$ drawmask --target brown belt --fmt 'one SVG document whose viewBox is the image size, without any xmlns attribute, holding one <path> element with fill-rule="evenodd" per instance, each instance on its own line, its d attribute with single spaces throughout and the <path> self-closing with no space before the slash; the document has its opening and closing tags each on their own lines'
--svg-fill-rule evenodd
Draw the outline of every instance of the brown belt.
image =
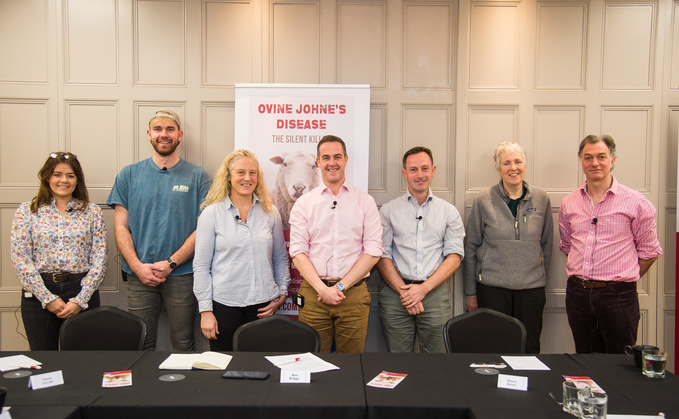
<svg viewBox="0 0 679 419">
<path fill-rule="evenodd" d="M 577 277 L 569 277 L 569 280 L 583 287 L 588 289 L 601 288 L 608 286 L 624 283 L 628 282 L 622 281 L 605 281 L 587 280 L 583 280 Z"/>
<path fill-rule="evenodd" d="M 42 273 L 40 274 L 44 281 L 49 281 L 57 283 L 66 282 L 81 279 L 87 276 L 88 272 L 77 273 L 61 272 L 56 272 L 52 273 Z"/>
<path fill-rule="evenodd" d="M 422 284 L 426 281 L 422 280 L 413 280 L 403 279 L 403 281 L 406 285 L 417 284 Z"/>
<path fill-rule="evenodd" d="M 321 279 L 322 282 L 327 286 L 334 286 L 341 281 L 341 279 L 331 280 Z M 363 283 L 366 279 L 364 278 L 362 279 L 352 286 L 353 287 L 357 286 Z"/>
</svg>

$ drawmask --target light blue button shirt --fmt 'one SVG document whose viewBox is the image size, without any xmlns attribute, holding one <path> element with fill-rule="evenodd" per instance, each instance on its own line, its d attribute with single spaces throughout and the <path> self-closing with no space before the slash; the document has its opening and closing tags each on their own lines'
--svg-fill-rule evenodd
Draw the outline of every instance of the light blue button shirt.
<svg viewBox="0 0 679 419">
<path fill-rule="evenodd" d="M 380 213 L 381 220 L 383 227 L 383 243 L 384 251 L 382 257 L 392 260 L 401 278 L 411 280 L 425 280 L 431 276 L 449 254 L 459 254 L 462 260 L 464 256 L 464 247 L 463 242 L 465 234 L 462 218 L 456 208 L 446 201 L 433 195 L 430 189 L 427 199 L 423 205 L 419 205 L 416 199 L 408 192 L 382 206 Z"/>
<path fill-rule="evenodd" d="M 204 209 L 198 221 L 193 265 L 194 271 L 194 293 L 198 301 L 200 312 L 212 311 L 212 300 L 227 306 L 243 307 L 270 301 L 282 294 L 286 294 L 290 283 L 289 264 L 280 214 L 277 209 L 271 214 L 264 213 L 258 197 L 253 194 L 253 203 L 247 217 L 247 224 L 235 218 L 239 213 L 228 197 L 224 201 L 211 205 Z"/>
</svg>

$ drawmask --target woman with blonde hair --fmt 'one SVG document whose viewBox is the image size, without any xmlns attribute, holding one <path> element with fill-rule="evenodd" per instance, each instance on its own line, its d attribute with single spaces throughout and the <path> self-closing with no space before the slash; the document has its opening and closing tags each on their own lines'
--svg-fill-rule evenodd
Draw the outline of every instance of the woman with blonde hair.
<svg viewBox="0 0 679 419">
<path fill-rule="evenodd" d="M 466 312 L 482 307 L 489 308 L 516 318 L 524 323 L 527 333 L 526 352 L 539 354 L 543 312 L 546 299 L 545 288 L 552 250 L 553 225 L 550 199 L 544 191 L 530 185 L 524 181 L 526 169 L 526 152 L 518 143 L 506 142 L 498 145 L 494 153 L 495 167 L 501 179 L 498 184 L 479 193 L 473 202 L 465 230 L 464 288 L 466 296 Z"/>
<path fill-rule="evenodd" d="M 62 322 L 86 309 L 99 307 L 100 303 L 98 289 L 105 275 L 107 260 L 107 232 L 101 208 L 90 202 L 82 168 L 75 155 L 67 152 L 52 152 L 37 175 L 40 180 L 39 190 L 33 201 L 21 203 L 15 214 L 10 237 L 12 263 L 23 287 L 21 306 L 22 317 L 31 350 L 58 350 L 59 332 Z"/>
<path fill-rule="evenodd" d="M 283 232 L 281 216 L 271 200 L 256 156 L 248 150 L 236 150 L 226 157 L 216 174 L 203 206 L 203 211 L 198 222 L 193 266 L 194 270 L 194 293 L 198 301 L 201 318 L 201 331 L 210 341 L 211 351 L 232 351 L 233 335 L 239 326 L 257 319 L 273 315 L 285 301 L 290 280 L 287 252 Z"/>
</svg>

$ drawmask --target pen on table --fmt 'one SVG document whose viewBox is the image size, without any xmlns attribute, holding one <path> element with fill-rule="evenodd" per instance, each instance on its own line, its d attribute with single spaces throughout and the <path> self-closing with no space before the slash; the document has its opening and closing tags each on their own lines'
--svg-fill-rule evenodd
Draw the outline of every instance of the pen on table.
<svg viewBox="0 0 679 419">
<path fill-rule="evenodd" d="M 34 369 L 38 370 L 42 368 L 41 367 L 40 365 L 37 365 L 33 366 L 14 366 L 12 367 L 23 368 L 30 369 Z"/>
<path fill-rule="evenodd" d="M 279 364 L 277 365 L 280 366 L 290 364 L 297 362 L 301 360 L 301 358 L 295 358 L 295 360 Z"/>
<path fill-rule="evenodd" d="M 472 363 L 469 367 L 476 368 L 505 368 L 507 364 L 503 363 L 492 363 L 482 364 Z"/>
</svg>

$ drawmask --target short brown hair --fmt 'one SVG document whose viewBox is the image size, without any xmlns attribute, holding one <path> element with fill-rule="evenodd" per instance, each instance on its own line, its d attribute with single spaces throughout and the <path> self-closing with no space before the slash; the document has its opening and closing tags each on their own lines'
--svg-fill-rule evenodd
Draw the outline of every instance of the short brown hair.
<svg viewBox="0 0 679 419">
<path fill-rule="evenodd" d="M 430 158 L 432 166 L 434 163 L 432 151 L 429 148 L 421 146 L 416 146 L 406 151 L 406 152 L 403 157 L 402 161 L 403 169 L 406 170 L 406 164 L 407 158 L 411 155 L 418 154 L 423 152 L 426 153 Z"/>
<path fill-rule="evenodd" d="M 608 148 L 610 153 L 610 157 L 616 157 L 616 145 L 614 139 L 609 135 L 603 135 L 599 136 L 593 135 L 589 135 L 583 139 L 580 144 L 578 153 L 578 157 L 581 158 L 583 150 L 585 145 L 589 144 L 593 144 L 597 143 L 601 141 L 605 143 Z"/>
<path fill-rule="evenodd" d="M 320 157 L 320 146 L 325 143 L 330 142 L 337 142 L 341 144 L 343 150 L 344 156 L 347 156 L 346 146 L 343 140 L 339 137 L 332 135 L 326 135 L 318 142 L 317 147 L 317 157 L 321 158 Z"/>
</svg>

